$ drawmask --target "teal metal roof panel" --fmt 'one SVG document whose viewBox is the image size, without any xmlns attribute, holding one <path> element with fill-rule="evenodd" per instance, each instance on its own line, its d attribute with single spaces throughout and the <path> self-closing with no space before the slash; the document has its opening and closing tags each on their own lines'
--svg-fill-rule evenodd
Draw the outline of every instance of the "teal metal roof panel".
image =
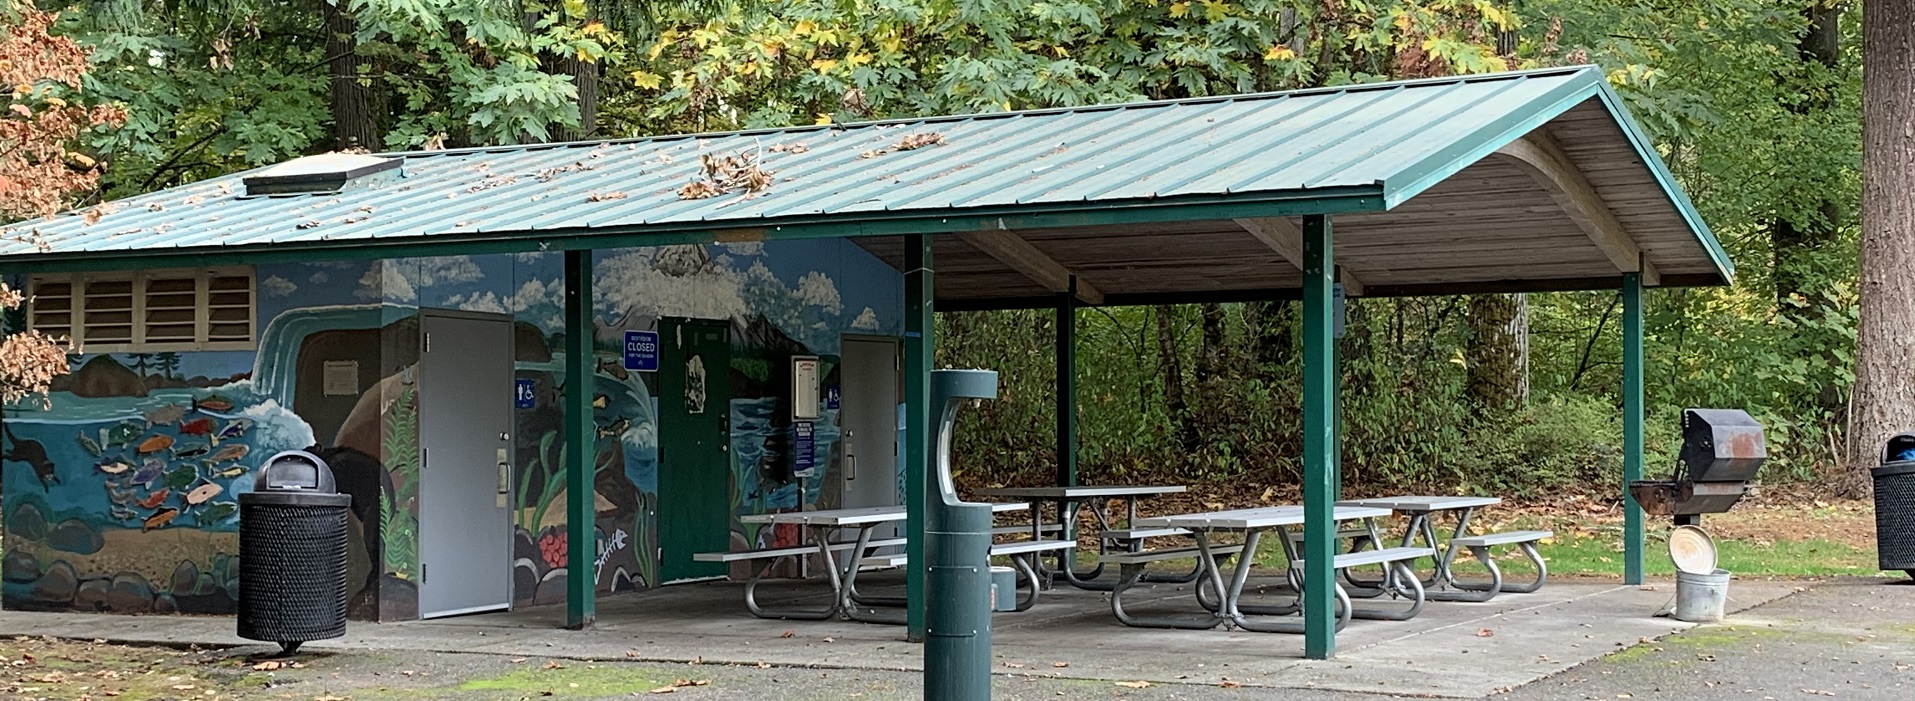
<svg viewBox="0 0 1915 701">
<path fill-rule="evenodd" d="M 1365 194 L 1368 210 L 1401 202 L 1585 98 L 1600 97 L 1626 123 L 1598 70 L 1584 67 L 1204 99 L 603 142 L 384 154 L 403 161 L 401 175 L 330 194 L 246 196 L 242 173 L 121 200 L 90 211 L 16 224 L 0 232 L 0 258 L 24 262 L 89 254 L 115 257 L 262 247 L 333 248 L 378 244 L 560 239 L 599 232 L 637 234 L 843 223 L 862 233 L 888 233 L 874 221 L 918 220 L 1023 211 L 1062 212 L 1182 203 L 1245 202 Z M 700 176 L 701 157 L 754 153 L 773 182 L 764 192 L 683 200 L 678 189 Z M 1669 189 L 1672 203 L 1694 214 L 1651 150 L 1644 157 Z M 940 145 L 897 151 L 900 138 L 935 132 L 944 138 Z M 1698 218 L 1690 216 L 1701 241 L 1715 245 Z"/>
</svg>

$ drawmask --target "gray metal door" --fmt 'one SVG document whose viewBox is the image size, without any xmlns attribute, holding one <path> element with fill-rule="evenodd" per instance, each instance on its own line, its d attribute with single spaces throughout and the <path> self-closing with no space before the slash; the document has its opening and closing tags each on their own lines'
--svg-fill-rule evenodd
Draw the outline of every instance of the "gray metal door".
<svg viewBox="0 0 1915 701">
<path fill-rule="evenodd" d="M 445 616 L 508 608 L 510 604 L 512 530 L 509 456 L 514 380 L 512 323 L 510 317 L 430 310 L 422 312 L 422 350 L 418 374 L 420 443 L 422 450 L 419 496 L 419 607 L 422 617 Z"/>
<path fill-rule="evenodd" d="M 899 505 L 897 443 L 897 408 L 900 398 L 898 359 L 899 345 L 892 339 L 847 338 L 842 341 L 840 377 L 840 423 L 844 451 L 843 476 L 843 506 L 847 508 Z M 885 537 L 890 533 L 874 533 Z"/>
</svg>

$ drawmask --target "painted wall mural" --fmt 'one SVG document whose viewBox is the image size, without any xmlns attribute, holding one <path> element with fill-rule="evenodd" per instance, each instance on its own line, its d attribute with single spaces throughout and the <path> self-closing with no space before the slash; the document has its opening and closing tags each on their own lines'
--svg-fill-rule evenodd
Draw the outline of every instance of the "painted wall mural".
<svg viewBox="0 0 1915 701">
<path fill-rule="evenodd" d="M 7 407 L 0 433 L 0 523 L 6 530 L 1 604 L 10 609 L 230 613 L 236 591 L 237 494 L 250 489 L 256 466 L 279 450 L 312 449 L 332 463 L 342 491 L 353 494 L 351 613 L 359 619 L 402 620 L 417 617 L 419 452 L 419 307 L 509 314 L 515 321 L 516 376 L 532 393 L 515 411 L 513 599 L 520 605 L 563 602 L 567 559 L 562 469 L 563 287 L 559 253 L 264 265 L 257 268 L 258 352 L 98 354 L 74 358 L 75 371 L 55 385 L 49 408 Z M 897 335 L 902 322 L 902 276 L 846 240 L 621 249 L 597 254 L 594 402 L 596 587 L 602 592 L 639 590 L 659 584 L 658 480 L 660 436 L 674 421 L 659 414 L 657 373 L 625 369 L 622 353 L 626 331 L 657 331 L 665 318 L 716 319 L 730 325 L 731 367 L 705 369 L 705 382 L 730 384 L 727 492 L 734 549 L 795 540 L 796 533 L 760 533 L 737 522 L 738 515 L 811 506 L 835 498 L 820 480 L 793 476 L 786 367 L 790 355 L 820 356 L 831 383 L 843 334 Z M 812 441 L 813 460 L 826 475 L 838 452 L 836 410 L 821 406 Z M 323 391 L 325 363 L 356 362 L 358 387 Z"/>
</svg>

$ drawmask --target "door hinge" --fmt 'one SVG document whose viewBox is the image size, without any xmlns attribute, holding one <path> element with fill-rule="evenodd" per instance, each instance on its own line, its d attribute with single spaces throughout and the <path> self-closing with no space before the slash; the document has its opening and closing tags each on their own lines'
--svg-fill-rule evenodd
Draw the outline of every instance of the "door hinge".
<svg viewBox="0 0 1915 701">
<path fill-rule="evenodd" d="M 423 471 L 429 462 L 429 450 L 421 447 L 421 463 L 420 467 Z"/>
<path fill-rule="evenodd" d="M 423 333 L 423 352 L 430 352 L 431 338 L 430 333 Z"/>
<path fill-rule="evenodd" d="M 425 583 L 429 576 L 429 567 L 423 563 L 421 565 L 421 584 Z"/>
</svg>

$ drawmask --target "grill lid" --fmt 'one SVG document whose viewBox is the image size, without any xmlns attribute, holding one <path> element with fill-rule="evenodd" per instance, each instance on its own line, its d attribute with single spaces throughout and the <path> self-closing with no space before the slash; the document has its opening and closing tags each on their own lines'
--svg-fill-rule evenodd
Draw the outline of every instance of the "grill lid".
<svg viewBox="0 0 1915 701">
<path fill-rule="evenodd" d="M 1686 471 L 1686 480 L 1699 482 L 1750 481 L 1767 458 L 1765 437 L 1761 425 L 1742 410 L 1690 408 L 1684 411 L 1683 422 L 1684 441 L 1678 459 Z"/>
<path fill-rule="evenodd" d="M 1717 561 L 1716 547 L 1711 536 L 1698 526 L 1684 525 L 1674 529 L 1669 536 L 1668 545 L 1670 556 L 1678 570 L 1693 574 L 1711 574 L 1715 572 Z"/>
</svg>

